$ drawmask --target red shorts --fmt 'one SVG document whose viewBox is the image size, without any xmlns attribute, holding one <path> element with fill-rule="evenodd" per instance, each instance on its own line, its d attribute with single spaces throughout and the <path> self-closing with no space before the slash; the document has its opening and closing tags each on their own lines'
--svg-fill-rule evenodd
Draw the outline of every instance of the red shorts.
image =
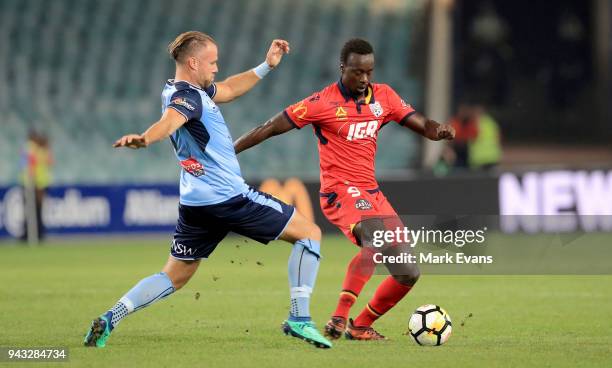
<svg viewBox="0 0 612 368">
<path fill-rule="evenodd" d="M 367 218 L 382 218 L 390 220 L 390 223 L 385 220 L 385 227 L 390 228 L 394 228 L 402 225 L 396 212 L 387 199 L 379 189 L 367 190 L 348 185 L 336 185 L 330 191 L 320 192 L 320 204 L 322 211 L 328 220 L 342 231 L 348 239 L 355 244 L 359 245 L 358 241 L 353 234 L 352 230 L 356 224 Z"/>
</svg>

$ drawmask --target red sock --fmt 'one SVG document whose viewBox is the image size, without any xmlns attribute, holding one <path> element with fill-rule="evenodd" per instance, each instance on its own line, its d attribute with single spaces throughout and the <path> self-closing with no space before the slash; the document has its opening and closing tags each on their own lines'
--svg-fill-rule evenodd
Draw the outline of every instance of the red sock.
<svg viewBox="0 0 612 368">
<path fill-rule="evenodd" d="M 351 308 L 364 286 L 371 277 L 374 271 L 375 265 L 367 253 L 362 250 L 350 261 L 342 287 L 342 290 L 334 316 L 338 316 L 347 319 Z"/>
<path fill-rule="evenodd" d="M 378 287 L 373 297 L 363 310 L 354 321 L 354 325 L 368 327 L 381 316 L 384 314 L 394 306 L 411 290 L 412 286 L 403 285 L 396 281 L 392 276 L 388 276 Z"/>
</svg>

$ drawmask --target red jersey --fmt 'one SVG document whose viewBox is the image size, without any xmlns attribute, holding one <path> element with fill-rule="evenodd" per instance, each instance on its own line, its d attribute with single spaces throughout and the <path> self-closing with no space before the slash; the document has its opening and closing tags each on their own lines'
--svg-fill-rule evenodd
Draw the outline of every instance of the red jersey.
<svg viewBox="0 0 612 368">
<path fill-rule="evenodd" d="M 284 114 L 295 127 L 299 129 L 308 124 L 312 124 L 314 132 L 319 139 L 320 175 L 322 192 L 340 183 L 353 185 L 365 189 L 373 189 L 378 187 L 375 177 L 375 157 L 378 133 L 381 128 L 390 121 L 400 122 L 415 111 L 410 105 L 406 104 L 392 88 L 385 84 L 370 84 L 365 100 L 356 101 L 339 81 L 297 103 L 290 106 L 284 110 Z"/>
</svg>

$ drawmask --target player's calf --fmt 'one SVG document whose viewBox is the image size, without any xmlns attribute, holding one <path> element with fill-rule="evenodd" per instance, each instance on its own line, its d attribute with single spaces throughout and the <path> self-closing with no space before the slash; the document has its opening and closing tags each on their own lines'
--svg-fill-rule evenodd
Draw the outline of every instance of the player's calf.
<svg viewBox="0 0 612 368">
<path fill-rule="evenodd" d="M 317 276 L 320 260 L 320 249 L 321 231 L 318 226 L 296 211 L 279 238 L 286 241 L 294 243 L 288 263 L 288 269 L 290 292 L 290 310 L 288 320 L 283 323 L 283 332 L 288 335 L 299 338 L 320 347 L 329 348 L 332 344 L 318 332 L 312 322 L 309 308 L 310 298 Z"/>
<path fill-rule="evenodd" d="M 201 260 L 182 260 L 176 259 L 170 256 L 165 266 L 163 267 L 162 272 L 166 274 L 170 279 L 175 290 L 176 291 L 180 289 L 188 282 L 198 269 Z"/>
<path fill-rule="evenodd" d="M 124 318 L 136 311 L 144 308 L 168 296 L 185 285 L 195 272 L 199 264 L 199 261 L 184 261 L 175 259 L 170 257 L 162 272 L 150 276 L 142 280 L 129 291 L 109 310 L 97 318 L 93 320 L 84 340 L 84 345 L 94 347 L 105 347 L 107 340 L 114 329 L 120 322 Z"/>
<path fill-rule="evenodd" d="M 400 284 L 411 287 L 414 286 L 420 277 L 420 271 L 417 265 L 412 263 L 384 263 L 385 266 L 392 277 Z M 383 248 L 381 252 L 385 256 L 395 258 L 404 253 L 410 253 L 410 247 L 405 245 L 399 245 L 395 246 L 388 246 Z"/>
<path fill-rule="evenodd" d="M 362 311 L 356 318 L 354 324 L 350 323 L 347 329 L 347 338 L 365 340 L 371 340 L 384 339 L 384 336 L 371 329 L 371 325 L 379 318 L 396 305 L 412 288 L 417 281 L 420 275 L 419 269 L 416 265 L 408 263 L 385 263 L 386 268 L 391 276 L 386 278 L 378 287 L 373 297 Z M 377 247 L 375 250 L 392 259 L 401 253 L 410 253 L 410 247 L 406 244 L 389 244 L 382 247 Z"/>
<path fill-rule="evenodd" d="M 392 275 L 398 283 L 407 286 L 414 286 L 420 278 L 420 271 L 416 265 L 409 265 L 409 266 L 404 268 L 404 269 L 399 271 L 398 274 L 394 274 Z"/>
</svg>

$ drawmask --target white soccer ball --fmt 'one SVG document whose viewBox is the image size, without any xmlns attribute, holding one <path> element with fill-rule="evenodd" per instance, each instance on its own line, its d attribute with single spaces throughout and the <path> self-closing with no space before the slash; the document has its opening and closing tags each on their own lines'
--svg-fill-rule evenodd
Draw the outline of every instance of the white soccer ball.
<svg viewBox="0 0 612 368">
<path fill-rule="evenodd" d="M 445 343 L 449 338 L 452 332 L 452 326 L 451 319 L 447 312 L 439 306 L 430 304 L 417 308 L 409 320 L 409 333 L 419 345 L 437 346 Z"/>
</svg>

